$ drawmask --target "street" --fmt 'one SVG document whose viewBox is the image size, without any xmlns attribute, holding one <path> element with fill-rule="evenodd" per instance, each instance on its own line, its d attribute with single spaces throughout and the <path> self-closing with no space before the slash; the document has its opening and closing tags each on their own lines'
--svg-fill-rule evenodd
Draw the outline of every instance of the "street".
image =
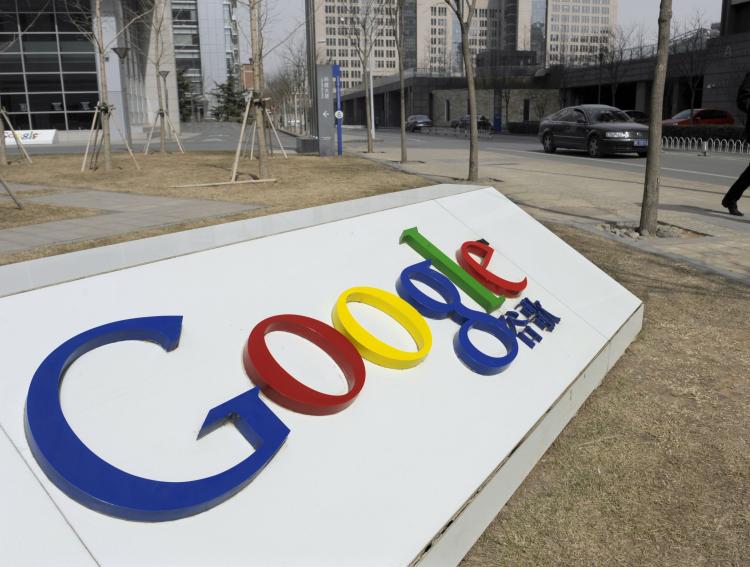
<svg viewBox="0 0 750 567">
<path fill-rule="evenodd" d="M 596 159 L 588 157 L 583 151 L 559 150 L 554 154 L 545 154 L 539 141 L 535 136 L 515 135 L 496 135 L 489 139 L 480 139 L 480 147 L 483 152 L 496 152 L 504 154 L 515 154 L 526 158 L 573 163 L 580 163 L 590 167 L 600 167 L 604 169 L 634 172 L 645 171 L 646 159 L 634 155 L 619 155 Z M 750 157 L 716 154 L 706 157 L 700 156 L 693 152 L 663 152 L 662 157 L 662 175 L 675 178 L 729 186 L 747 166 Z M 463 138 L 413 133 L 407 135 L 409 146 L 420 149 L 468 149 L 468 140 Z M 398 148 L 400 143 L 399 131 L 395 129 L 382 129 L 377 131 L 376 138 L 383 141 L 376 144 L 376 149 L 391 148 Z M 353 147 L 357 138 L 364 138 L 364 131 L 355 136 L 350 134 L 347 141 Z"/>
</svg>

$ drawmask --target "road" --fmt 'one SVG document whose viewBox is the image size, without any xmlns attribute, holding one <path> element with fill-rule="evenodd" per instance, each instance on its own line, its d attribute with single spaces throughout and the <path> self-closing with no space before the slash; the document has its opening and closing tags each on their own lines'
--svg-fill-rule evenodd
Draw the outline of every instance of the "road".
<svg viewBox="0 0 750 567">
<path fill-rule="evenodd" d="M 480 147 L 484 153 L 501 152 L 505 161 L 510 153 L 529 159 L 537 159 L 549 162 L 559 161 L 612 170 L 636 172 L 645 172 L 646 159 L 631 155 L 610 156 L 598 159 L 590 158 L 583 152 L 560 150 L 555 154 L 545 154 L 535 136 L 497 135 L 490 139 L 480 139 Z M 664 176 L 719 185 L 729 186 L 747 166 L 749 157 L 743 157 L 717 154 L 704 157 L 691 152 L 664 152 L 662 162 L 662 171 Z M 183 143 L 187 151 L 231 151 L 235 149 L 239 135 L 239 124 L 205 122 L 184 125 Z M 468 150 L 468 139 L 413 133 L 408 135 L 408 145 L 417 149 L 445 149 Z M 85 144 L 30 146 L 28 151 L 32 154 L 84 153 Z M 376 149 L 397 149 L 400 143 L 398 129 L 379 129 L 376 134 Z M 345 150 L 361 151 L 365 140 L 363 131 L 347 131 L 345 135 Z M 295 146 L 294 138 L 279 131 L 279 136 L 285 148 L 293 150 Z M 145 141 L 139 139 L 134 143 L 136 152 L 142 151 Z M 171 141 L 168 145 L 169 151 L 177 151 L 177 145 Z M 125 146 L 115 143 L 114 151 L 125 151 Z M 152 149 L 158 149 L 158 138 L 152 144 Z M 9 148 L 11 155 L 16 153 L 15 148 Z"/>
<path fill-rule="evenodd" d="M 508 154 L 516 154 L 525 158 L 581 164 L 590 167 L 600 167 L 605 169 L 635 172 L 645 172 L 646 160 L 635 155 L 619 155 L 596 159 L 588 157 L 584 152 L 560 150 L 555 154 L 545 154 L 538 139 L 532 136 L 497 135 L 490 139 L 480 139 L 481 151 L 491 153 L 494 149 L 506 159 Z M 662 171 L 664 176 L 693 181 L 729 186 L 747 166 L 750 157 L 717 154 L 704 157 L 691 152 L 663 152 L 662 157 Z M 414 133 L 407 135 L 409 145 L 422 150 L 430 148 L 468 150 L 468 139 Z M 382 129 L 377 131 L 376 138 L 383 141 L 376 143 L 376 147 L 398 148 L 400 143 L 399 130 L 391 129 Z M 364 141 L 364 134 L 348 135 L 348 146 L 357 147 Z"/>
</svg>

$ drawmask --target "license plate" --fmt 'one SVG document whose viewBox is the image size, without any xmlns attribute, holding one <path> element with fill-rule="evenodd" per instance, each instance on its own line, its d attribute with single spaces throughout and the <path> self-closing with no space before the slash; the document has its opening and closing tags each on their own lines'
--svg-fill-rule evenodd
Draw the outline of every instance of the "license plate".
<svg viewBox="0 0 750 567">
<path fill-rule="evenodd" d="M 634 142 L 634 146 L 637 147 L 647 147 L 648 145 L 648 140 L 635 140 Z"/>
</svg>

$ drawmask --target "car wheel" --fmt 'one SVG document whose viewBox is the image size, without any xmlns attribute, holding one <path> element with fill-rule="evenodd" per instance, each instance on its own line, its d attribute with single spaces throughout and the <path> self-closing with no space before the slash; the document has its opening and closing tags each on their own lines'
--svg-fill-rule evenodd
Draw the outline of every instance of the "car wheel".
<svg viewBox="0 0 750 567">
<path fill-rule="evenodd" d="M 545 153 L 555 153 L 556 147 L 551 133 L 547 132 L 543 137 L 543 145 Z"/>
<path fill-rule="evenodd" d="M 588 146 L 588 152 L 589 156 L 594 158 L 598 158 L 602 156 L 600 140 L 597 136 L 593 136 L 589 139 Z"/>
</svg>

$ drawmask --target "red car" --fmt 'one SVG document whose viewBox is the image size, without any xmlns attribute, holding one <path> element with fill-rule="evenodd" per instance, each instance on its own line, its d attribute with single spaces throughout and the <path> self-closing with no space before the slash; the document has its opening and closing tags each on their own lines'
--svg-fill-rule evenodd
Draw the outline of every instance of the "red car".
<svg viewBox="0 0 750 567">
<path fill-rule="evenodd" d="M 722 110 L 708 109 L 693 109 L 691 121 L 691 111 L 688 109 L 681 112 L 669 119 L 663 121 L 663 125 L 675 125 L 679 126 L 696 125 L 733 125 L 735 121 L 732 115 L 728 112 Z"/>
</svg>

